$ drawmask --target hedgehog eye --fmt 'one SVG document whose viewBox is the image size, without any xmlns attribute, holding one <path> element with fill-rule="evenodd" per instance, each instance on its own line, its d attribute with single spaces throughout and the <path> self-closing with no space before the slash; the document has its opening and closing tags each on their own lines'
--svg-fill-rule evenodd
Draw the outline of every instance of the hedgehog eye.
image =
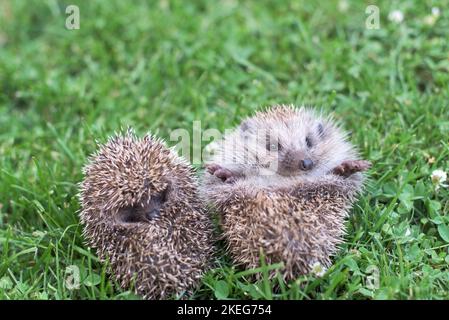
<svg viewBox="0 0 449 320">
<path fill-rule="evenodd" d="M 282 147 L 280 143 L 279 142 L 275 143 L 277 142 L 272 142 L 268 141 L 266 147 L 267 150 L 270 151 L 281 151 Z"/>
<path fill-rule="evenodd" d="M 324 132 L 324 129 L 322 124 L 320 122 L 318 125 L 318 132 L 320 137 L 322 137 Z"/>
<path fill-rule="evenodd" d="M 266 147 L 267 150 L 270 151 L 274 151 L 274 150 L 276 146 L 274 143 L 267 142 Z"/>
<path fill-rule="evenodd" d="M 311 148 L 313 145 L 310 137 L 306 137 L 306 143 L 308 148 Z"/>
<path fill-rule="evenodd" d="M 278 142 L 277 146 L 277 150 L 280 151 L 281 151 L 282 147 L 280 143 Z"/>
<path fill-rule="evenodd" d="M 152 196 L 148 204 L 144 207 L 145 213 L 145 215 L 148 220 L 152 220 L 160 216 L 162 207 L 164 206 L 164 204 L 167 200 L 167 194 L 168 190 L 166 189 L 159 194 Z"/>
<path fill-rule="evenodd" d="M 250 128 L 249 123 L 249 121 L 243 121 L 240 126 L 240 128 L 242 131 L 246 131 Z"/>
</svg>

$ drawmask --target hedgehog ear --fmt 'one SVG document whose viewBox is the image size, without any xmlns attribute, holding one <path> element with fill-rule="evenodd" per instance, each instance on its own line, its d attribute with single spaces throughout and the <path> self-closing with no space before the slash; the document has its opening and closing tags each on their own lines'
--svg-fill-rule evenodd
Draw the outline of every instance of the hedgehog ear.
<svg viewBox="0 0 449 320">
<path fill-rule="evenodd" d="M 325 134 L 323 124 L 321 123 L 319 123 L 317 128 L 318 132 L 318 136 L 321 138 L 323 138 Z"/>
<path fill-rule="evenodd" d="M 240 130 L 243 132 L 245 132 L 250 129 L 249 122 L 249 120 L 246 120 L 242 122 L 240 126 Z"/>
<path fill-rule="evenodd" d="M 240 126 L 240 130 L 241 134 L 253 133 L 254 129 L 254 127 L 252 121 L 248 119 L 243 121 Z"/>
</svg>

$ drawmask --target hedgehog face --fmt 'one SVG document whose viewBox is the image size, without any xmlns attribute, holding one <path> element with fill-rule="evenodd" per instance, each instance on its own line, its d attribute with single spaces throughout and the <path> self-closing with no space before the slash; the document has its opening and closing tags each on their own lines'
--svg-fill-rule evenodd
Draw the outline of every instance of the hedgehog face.
<svg viewBox="0 0 449 320">
<path fill-rule="evenodd" d="M 166 169 L 159 172 L 146 168 L 139 170 L 137 165 L 130 164 L 129 168 L 129 172 L 120 178 L 121 183 L 118 187 L 114 189 L 116 192 L 107 203 L 108 205 L 114 199 L 110 212 L 115 218 L 116 222 L 128 223 L 147 222 L 155 219 L 161 216 L 164 212 L 165 206 L 171 196 L 172 183 L 165 173 Z M 152 175 L 151 179 L 146 176 L 150 173 Z"/>
<path fill-rule="evenodd" d="M 240 128 L 240 135 L 244 141 L 237 154 L 244 154 L 249 161 L 256 163 L 265 169 L 266 174 L 278 174 L 284 176 L 318 176 L 326 173 L 343 161 L 354 157 L 355 153 L 351 145 L 346 141 L 345 134 L 329 119 L 324 118 L 316 114 L 311 110 L 303 108 L 297 109 L 283 106 L 273 108 L 265 112 L 261 112 L 243 122 Z"/>
<path fill-rule="evenodd" d="M 167 200 L 167 190 L 162 191 L 164 192 L 154 194 L 143 201 L 133 206 L 129 206 L 120 208 L 117 212 L 116 217 L 117 222 L 125 223 L 129 223 L 148 222 L 155 219 L 160 217 L 164 206 Z"/>
</svg>

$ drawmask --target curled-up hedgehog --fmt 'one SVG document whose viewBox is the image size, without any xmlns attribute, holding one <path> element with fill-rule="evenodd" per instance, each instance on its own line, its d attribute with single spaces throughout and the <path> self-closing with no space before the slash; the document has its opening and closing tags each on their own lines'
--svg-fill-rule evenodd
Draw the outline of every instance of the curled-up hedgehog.
<svg viewBox="0 0 449 320">
<path fill-rule="evenodd" d="M 345 220 L 352 205 L 363 185 L 363 172 L 370 167 L 370 162 L 361 159 L 353 146 L 348 142 L 346 133 L 329 117 L 325 117 L 308 108 L 281 105 L 268 108 L 243 121 L 238 128 L 225 135 L 221 141 L 215 143 L 215 151 L 205 162 L 205 171 L 201 185 L 201 196 L 218 211 L 228 250 L 236 263 L 248 268 L 257 268 L 260 264 L 260 253 L 262 249 L 267 263 L 284 263 L 282 274 L 286 280 L 292 280 L 300 275 L 309 273 L 316 262 L 328 268 L 345 234 Z"/>
<path fill-rule="evenodd" d="M 210 265 L 213 248 L 213 226 L 199 199 L 197 181 L 190 165 L 172 150 L 167 148 L 162 141 L 149 135 L 139 139 L 129 130 L 126 134 L 113 137 L 92 156 L 89 163 L 84 169 L 85 177 L 81 185 L 81 221 L 84 226 L 84 234 L 90 246 L 95 247 L 101 260 L 109 260 L 111 271 L 122 287 L 126 289 L 134 288 L 136 293 L 148 299 L 162 299 L 189 295 L 198 284 L 201 277 Z"/>
</svg>

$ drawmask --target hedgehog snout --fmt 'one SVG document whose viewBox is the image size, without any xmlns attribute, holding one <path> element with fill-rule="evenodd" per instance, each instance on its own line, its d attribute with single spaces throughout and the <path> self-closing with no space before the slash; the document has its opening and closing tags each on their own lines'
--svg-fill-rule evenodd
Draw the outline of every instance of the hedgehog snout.
<svg viewBox="0 0 449 320">
<path fill-rule="evenodd" d="M 156 218 L 160 216 L 160 209 L 155 208 L 153 209 L 152 210 L 147 212 L 146 215 L 147 219 L 150 220 L 154 220 L 152 219 Z"/>
<path fill-rule="evenodd" d="M 147 220 L 151 220 L 160 216 L 161 210 L 167 200 L 167 190 L 164 190 L 164 191 L 158 194 L 154 195 L 152 195 L 148 203 L 144 208 L 145 213 Z"/>
<path fill-rule="evenodd" d="M 144 221 L 139 213 L 138 215 L 137 208 L 132 206 L 128 206 L 128 207 L 119 208 L 116 219 L 118 223 L 135 223 Z"/>
<path fill-rule="evenodd" d="M 314 167 L 314 163 L 304 152 L 300 151 L 288 151 L 281 155 L 280 168 L 280 172 L 284 172 L 286 174 L 291 174 L 299 170 L 304 171 L 309 171 Z"/>
</svg>

